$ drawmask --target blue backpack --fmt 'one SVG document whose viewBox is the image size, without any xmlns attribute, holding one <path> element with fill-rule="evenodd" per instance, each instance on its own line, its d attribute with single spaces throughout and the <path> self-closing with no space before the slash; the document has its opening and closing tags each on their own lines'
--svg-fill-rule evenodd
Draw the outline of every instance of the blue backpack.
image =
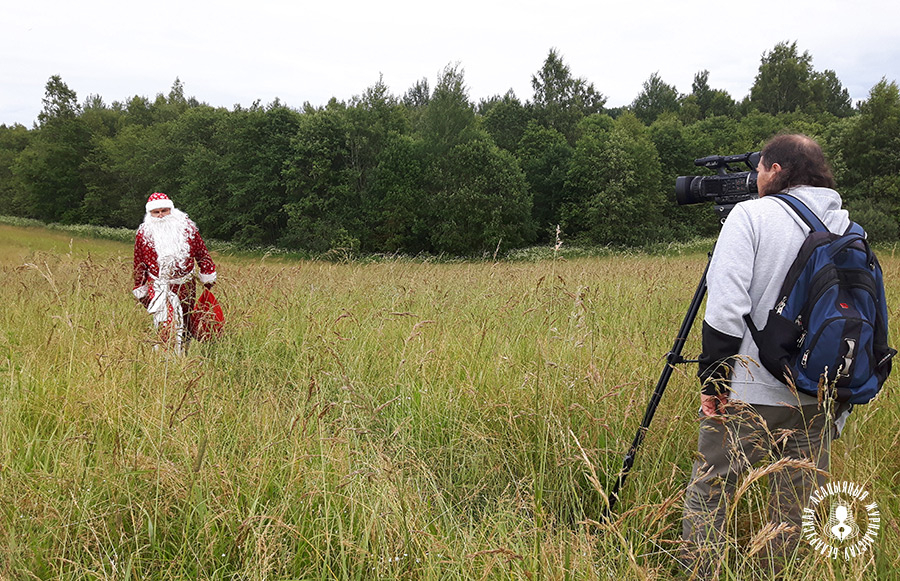
<svg viewBox="0 0 900 581">
<path fill-rule="evenodd" d="M 878 393 L 891 370 L 892 358 L 898 352 L 887 345 L 887 312 L 881 267 L 868 244 L 864 230 L 853 221 L 843 235 L 831 233 L 811 210 L 797 198 L 784 194 L 773 195 L 787 203 L 810 228 L 810 232 L 785 277 L 776 306 L 770 311 L 764 329 L 757 329 L 748 315 L 744 317 L 760 352 L 760 363 L 776 378 L 804 393 L 817 397 L 822 379 L 834 387 L 836 401 L 858 404 L 867 403 Z"/>
</svg>

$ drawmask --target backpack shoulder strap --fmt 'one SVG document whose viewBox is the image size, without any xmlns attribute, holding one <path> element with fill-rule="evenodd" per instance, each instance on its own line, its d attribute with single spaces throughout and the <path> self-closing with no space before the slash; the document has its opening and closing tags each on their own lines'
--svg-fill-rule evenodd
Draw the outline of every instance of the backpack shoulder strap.
<svg viewBox="0 0 900 581">
<path fill-rule="evenodd" d="M 811 232 L 818 231 L 829 232 L 828 229 L 815 213 L 810 210 L 802 201 L 795 197 L 784 193 L 773 194 L 773 196 L 787 204 L 809 227 Z"/>
<path fill-rule="evenodd" d="M 851 221 L 844 233 L 845 234 L 857 234 L 866 240 L 867 236 L 866 233 L 860 225 L 852 221 Z"/>
</svg>

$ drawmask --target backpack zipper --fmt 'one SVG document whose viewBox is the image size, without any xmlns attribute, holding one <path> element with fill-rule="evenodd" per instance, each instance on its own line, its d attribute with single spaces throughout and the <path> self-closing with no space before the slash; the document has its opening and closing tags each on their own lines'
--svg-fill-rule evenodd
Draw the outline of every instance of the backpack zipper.
<svg viewBox="0 0 900 581">
<path fill-rule="evenodd" d="M 811 282 L 807 300 L 804 305 L 805 309 L 796 317 L 798 321 L 802 318 L 804 314 L 809 314 L 813 307 L 829 289 L 840 286 L 840 282 L 837 268 L 827 268 L 819 271 L 816 277 Z M 874 286 L 868 278 L 864 278 L 846 286 L 846 288 L 854 289 L 862 289 L 868 293 L 876 305 L 879 303 L 875 291 Z M 846 269 L 844 273 L 859 272 L 867 272 L 860 269 Z"/>
<path fill-rule="evenodd" d="M 835 321 L 843 319 L 850 321 L 851 320 L 861 322 L 867 327 L 872 328 L 872 325 L 864 319 L 856 318 L 833 317 L 824 321 L 819 332 L 813 338 L 807 350 L 803 354 L 800 361 L 801 368 L 807 369 L 808 358 L 812 350 L 816 345 L 821 334 L 829 324 Z"/>
<path fill-rule="evenodd" d="M 784 308 L 785 308 L 788 297 L 786 296 L 785 295 L 777 305 L 775 309 L 776 313 L 779 315 L 781 315 Z"/>
</svg>

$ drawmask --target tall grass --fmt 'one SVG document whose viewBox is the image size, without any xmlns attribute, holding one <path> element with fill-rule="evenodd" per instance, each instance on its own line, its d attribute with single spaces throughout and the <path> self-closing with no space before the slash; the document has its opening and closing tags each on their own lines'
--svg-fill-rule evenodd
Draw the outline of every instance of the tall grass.
<svg viewBox="0 0 900 581">
<path fill-rule="evenodd" d="M 212 344 L 193 343 L 184 357 L 154 350 L 148 315 L 130 297 L 131 248 L 123 243 L 72 238 L 70 233 L 0 225 L 0 542 L 0 578 L 105 579 L 483 579 L 686 579 L 677 562 L 682 494 L 696 441 L 697 386 L 693 367 L 678 367 L 610 523 L 601 519 L 605 497 L 630 443 L 707 258 L 702 252 L 680 256 L 614 255 L 606 257 L 442 264 L 399 259 L 350 264 L 217 256 L 221 280 L 215 289 L 228 318 L 226 335 Z M 833 475 L 865 485 L 880 504 L 883 521 L 877 547 L 865 560 L 827 562 L 805 553 L 791 566 L 798 578 L 847 579 L 890 578 L 899 552 L 897 396 L 893 379 L 877 401 L 856 411 L 833 452 Z M 883 256 L 892 314 L 900 303 L 900 259 Z M 754 561 L 736 549 L 728 562 L 729 579 L 753 578 Z M 755 511 L 765 487 L 752 485 L 742 510 Z M 684 353 L 697 353 L 699 341 L 692 337 Z"/>
</svg>

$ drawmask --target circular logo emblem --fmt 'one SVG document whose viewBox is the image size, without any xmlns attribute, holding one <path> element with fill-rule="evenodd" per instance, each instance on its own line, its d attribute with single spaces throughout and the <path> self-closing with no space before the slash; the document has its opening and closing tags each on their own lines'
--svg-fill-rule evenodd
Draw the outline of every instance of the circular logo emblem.
<svg viewBox="0 0 900 581">
<path fill-rule="evenodd" d="M 880 515 L 877 503 L 869 499 L 869 492 L 853 482 L 843 481 L 829 483 L 816 489 L 810 496 L 809 505 L 803 509 L 802 522 L 802 536 L 820 555 L 834 559 L 840 557 L 849 559 L 865 553 L 874 543 L 880 527 Z"/>
</svg>

